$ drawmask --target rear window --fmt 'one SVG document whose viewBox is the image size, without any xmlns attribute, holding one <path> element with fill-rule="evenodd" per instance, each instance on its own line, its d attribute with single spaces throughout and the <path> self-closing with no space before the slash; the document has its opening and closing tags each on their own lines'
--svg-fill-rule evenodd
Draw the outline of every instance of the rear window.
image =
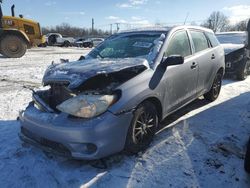
<svg viewBox="0 0 250 188">
<path fill-rule="evenodd" d="M 220 44 L 216 37 L 213 33 L 206 33 L 207 36 L 213 48 L 214 47 L 215 47 L 219 45 Z"/>
<path fill-rule="evenodd" d="M 208 42 L 206 37 L 203 32 L 197 31 L 190 31 L 191 36 L 194 44 L 195 50 L 195 52 L 199 52 L 204 50 L 208 48 L 209 48 Z"/>
</svg>

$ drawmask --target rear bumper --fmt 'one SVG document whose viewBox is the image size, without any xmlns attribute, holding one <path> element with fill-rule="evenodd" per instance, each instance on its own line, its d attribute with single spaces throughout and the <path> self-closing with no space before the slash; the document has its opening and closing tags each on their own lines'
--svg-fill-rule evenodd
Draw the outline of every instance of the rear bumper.
<svg viewBox="0 0 250 188">
<path fill-rule="evenodd" d="M 83 119 L 70 118 L 68 115 L 63 113 L 57 114 L 42 112 L 34 107 L 33 103 L 31 103 L 26 110 L 20 113 L 20 117 L 21 129 L 20 138 L 25 141 L 37 146 L 48 151 L 53 151 L 57 153 L 79 159 L 84 159 L 88 160 L 97 159 L 116 153 L 123 150 L 125 144 L 127 132 L 129 126 L 132 118 L 132 112 L 131 112 L 117 116 L 109 112 L 107 112 L 96 118 L 90 119 L 89 120 Z"/>
</svg>

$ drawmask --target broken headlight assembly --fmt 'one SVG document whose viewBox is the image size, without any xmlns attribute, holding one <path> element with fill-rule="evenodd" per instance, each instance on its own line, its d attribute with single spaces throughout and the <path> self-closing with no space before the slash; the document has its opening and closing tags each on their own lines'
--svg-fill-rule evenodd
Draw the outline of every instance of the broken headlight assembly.
<svg viewBox="0 0 250 188">
<path fill-rule="evenodd" d="M 62 112 L 69 114 L 76 117 L 85 118 L 92 118 L 98 116 L 103 113 L 106 112 L 109 107 L 113 104 L 118 101 L 119 97 L 119 94 L 105 95 L 96 95 L 84 94 L 80 94 L 63 102 L 56 107 L 56 108 Z"/>
</svg>

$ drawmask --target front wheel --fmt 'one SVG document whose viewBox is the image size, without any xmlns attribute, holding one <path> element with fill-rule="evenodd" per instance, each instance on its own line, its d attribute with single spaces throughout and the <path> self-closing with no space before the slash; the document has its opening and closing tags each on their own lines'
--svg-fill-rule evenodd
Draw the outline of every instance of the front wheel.
<svg viewBox="0 0 250 188">
<path fill-rule="evenodd" d="M 27 48 L 27 45 L 25 41 L 20 37 L 16 35 L 7 35 L 6 37 L 5 35 L 1 41 L 0 47 L 2 55 L 9 58 L 19 58 L 23 56 L 26 52 Z"/>
<path fill-rule="evenodd" d="M 212 102 L 216 100 L 218 97 L 219 96 L 222 84 L 222 77 L 223 77 L 222 73 L 218 72 L 215 77 L 211 88 L 204 96 L 205 99 Z"/>
<path fill-rule="evenodd" d="M 147 101 L 138 106 L 134 113 L 134 117 L 133 118 L 127 134 L 126 142 L 125 147 L 125 151 L 130 154 L 135 154 L 139 152 L 140 151 L 144 150 L 148 147 L 152 140 L 155 134 L 156 128 L 158 124 L 158 117 L 156 108 L 151 102 Z"/>
</svg>

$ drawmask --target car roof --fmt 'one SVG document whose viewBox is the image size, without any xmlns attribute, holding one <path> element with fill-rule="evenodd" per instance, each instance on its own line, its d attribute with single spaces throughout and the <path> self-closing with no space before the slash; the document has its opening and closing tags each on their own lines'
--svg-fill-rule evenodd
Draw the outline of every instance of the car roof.
<svg viewBox="0 0 250 188">
<path fill-rule="evenodd" d="M 159 26 L 153 27 L 148 27 L 135 29 L 125 30 L 118 32 L 118 34 L 123 33 L 127 33 L 144 32 L 163 32 L 165 33 L 170 31 L 171 30 L 188 29 L 202 30 L 203 31 L 213 33 L 213 31 L 207 28 L 202 27 L 198 26 L 190 26 L 182 25 L 184 26 L 180 26 L 164 27 Z"/>
<path fill-rule="evenodd" d="M 215 34 L 218 35 L 225 35 L 230 34 L 228 35 L 233 34 L 246 34 L 246 31 L 233 31 L 229 32 L 219 32 Z"/>
</svg>

